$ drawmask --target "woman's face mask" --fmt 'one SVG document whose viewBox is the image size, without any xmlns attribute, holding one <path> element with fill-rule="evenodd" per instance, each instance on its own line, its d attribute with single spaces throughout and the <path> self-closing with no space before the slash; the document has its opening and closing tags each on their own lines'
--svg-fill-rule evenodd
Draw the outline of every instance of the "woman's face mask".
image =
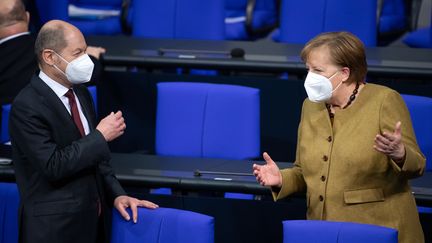
<svg viewBox="0 0 432 243">
<path fill-rule="evenodd" d="M 323 102 L 328 101 L 331 97 L 333 92 L 337 90 L 338 89 L 342 82 L 343 81 L 340 82 L 334 90 L 331 82 L 330 79 L 337 75 L 339 71 L 336 71 L 332 76 L 328 78 L 322 75 L 314 73 L 309 71 L 305 81 L 304 86 L 308 96 L 309 100 L 313 102 Z"/>
<path fill-rule="evenodd" d="M 66 68 L 65 72 L 64 72 L 55 65 L 54 66 L 55 68 L 64 74 L 69 81 L 73 84 L 78 84 L 85 83 L 89 81 L 90 81 L 93 72 L 94 66 L 94 64 L 90 58 L 86 53 L 82 55 L 70 62 L 67 61 L 61 56 L 55 52 L 53 52 L 57 55 L 64 61 L 68 64 Z"/>
</svg>

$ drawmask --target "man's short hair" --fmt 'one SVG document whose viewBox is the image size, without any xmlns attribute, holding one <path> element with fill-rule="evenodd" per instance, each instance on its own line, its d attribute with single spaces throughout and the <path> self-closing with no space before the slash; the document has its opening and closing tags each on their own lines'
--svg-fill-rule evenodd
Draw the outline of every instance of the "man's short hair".
<svg viewBox="0 0 432 243">
<path fill-rule="evenodd" d="M 11 11 L 4 13 L 0 13 L 0 28 L 3 27 L 9 26 L 17 23 L 26 20 L 26 12 L 25 7 L 22 1 L 23 0 L 15 0 L 12 8 Z"/>
<path fill-rule="evenodd" d="M 64 32 L 65 30 L 63 26 L 59 25 L 56 25 L 52 27 L 43 27 L 40 31 L 37 37 L 35 44 L 35 53 L 38 59 L 39 64 L 43 64 L 42 54 L 43 50 L 48 49 L 54 50 L 55 52 L 60 53 L 67 45 L 67 43 L 64 36 Z"/>
</svg>

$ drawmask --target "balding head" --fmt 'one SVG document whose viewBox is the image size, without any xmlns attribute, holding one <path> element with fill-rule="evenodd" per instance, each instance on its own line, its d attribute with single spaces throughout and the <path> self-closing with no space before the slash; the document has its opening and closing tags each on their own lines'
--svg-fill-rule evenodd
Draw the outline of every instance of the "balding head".
<svg viewBox="0 0 432 243">
<path fill-rule="evenodd" d="M 83 34 L 74 26 L 66 22 L 59 20 L 53 20 L 46 23 L 41 29 L 37 37 L 35 44 L 35 53 L 37 56 L 40 68 L 43 71 L 55 80 L 63 84 L 67 84 L 68 82 L 64 75 L 67 65 L 75 59 L 84 54 L 85 54 L 87 47 Z"/>
<path fill-rule="evenodd" d="M 66 22 L 59 20 L 53 20 L 48 22 L 41 28 L 36 40 L 35 45 L 35 54 L 37 55 L 39 63 L 43 65 L 43 59 L 42 55 L 44 50 L 47 49 L 55 51 L 57 53 L 61 53 L 68 45 L 68 41 L 72 42 L 78 39 L 84 39 L 80 31 L 74 26 Z"/>
<path fill-rule="evenodd" d="M 28 11 L 26 13 L 25 7 L 22 0 L 0 0 L 0 38 L 2 38 L 15 34 L 22 32 L 28 31 L 29 15 Z"/>
<path fill-rule="evenodd" d="M 35 44 L 35 53 L 37 57 L 40 64 L 44 64 L 43 63 L 42 53 L 44 49 L 50 49 L 55 51 L 58 53 L 65 48 L 67 44 L 64 33 L 65 30 L 64 25 L 61 24 L 60 21 L 50 21 L 41 28 L 37 37 Z"/>
<path fill-rule="evenodd" d="M 12 25 L 22 21 L 26 21 L 27 19 L 26 14 L 25 7 L 21 0 L 1 0 L 0 3 L 0 28 Z"/>
</svg>

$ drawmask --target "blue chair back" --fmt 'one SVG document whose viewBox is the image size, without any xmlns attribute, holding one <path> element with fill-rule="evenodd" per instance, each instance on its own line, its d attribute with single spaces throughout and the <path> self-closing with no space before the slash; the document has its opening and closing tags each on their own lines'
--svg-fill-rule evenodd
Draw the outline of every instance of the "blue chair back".
<svg viewBox="0 0 432 243">
<path fill-rule="evenodd" d="M 427 27 L 419 28 L 411 32 L 404 37 L 403 42 L 410 47 L 419 48 L 432 48 L 432 14 L 431 17 L 431 24 Z M 419 6 L 422 6 L 421 1 L 418 2 L 420 2 Z M 414 11 L 420 11 L 420 7 L 419 9 Z M 414 15 L 414 19 L 416 19 L 415 17 Z M 416 29 L 417 25 L 415 25 Z"/>
<path fill-rule="evenodd" d="M 426 171 L 432 171 L 432 98 L 420 96 L 403 94 L 400 96 L 402 96 L 407 106 L 410 113 L 413 126 L 418 144 L 421 150 L 426 158 Z"/>
<path fill-rule="evenodd" d="M 259 38 L 263 34 L 268 34 L 272 27 L 276 26 L 278 21 L 278 13 L 277 0 L 253 0 L 255 1 L 245 0 L 225 0 L 225 37 L 229 40 L 245 40 L 254 39 L 254 33 L 250 33 L 250 31 L 264 32 L 262 33 L 257 33 Z M 253 9 L 248 14 L 247 7 L 251 8 L 252 1 L 255 5 Z M 247 29 L 247 25 L 249 25 L 250 30 Z M 263 31 L 259 30 L 267 29 Z"/>
<path fill-rule="evenodd" d="M 420 28 L 407 34 L 405 38 L 403 40 L 404 43 L 410 47 L 419 48 L 432 48 L 432 14 L 431 16 L 431 23 L 428 27 Z"/>
<path fill-rule="evenodd" d="M 185 242 L 192 243 L 214 243 L 214 218 L 206 215 L 184 210 L 165 208 L 159 208 L 154 210 L 143 208 L 138 208 L 138 220 L 136 224 L 131 221 L 125 221 L 115 208 L 113 211 L 112 234 L 111 243 L 138 243 L 147 242 L 170 243 L 181 243 Z M 129 214 L 131 215 L 130 209 Z"/>
<path fill-rule="evenodd" d="M 5 143 L 9 141 L 10 141 L 9 130 L 8 131 L 9 116 L 11 108 L 11 104 L 6 104 L 1 106 L 1 115 L 0 134 L 0 143 Z"/>
<path fill-rule="evenodd" d="M 260 97 L 258 89 L 243 86 L 199 83 L 167 82 L 157 84 L 157 107 L 156 130 L 156 153 L 160 155 L 222 158 L 231 159 L 243 159 L 257 157 L 260 151 L 260 111 L 259 107 Z"/>
<path fill-rule="evenodd" d="M 19 199 L 19 195 L 17 185 L 14 183 L 6 183 L 0 182 L 0 243 L 18 243 L 18 217 Z"/>
<path fill-rule="evenodd" d="M 311 220 L 288 220 L 283 222 L 283 243 L 309 243 L 313 242 L 328 243 L 398 243 L 398 232 L 394 229 L 380 226 L 346 222 L 335 222 Z"/>
<path fill-rule="evenodd" d="M 78 28 L 84 35 L 93 34 L 103 35 L 120 34 L 122 33 L 122 29 L 121 25 L 120 16 L 116 16 L 103 18 L 94 17 L 76 18 L 69 17 L 69 5 L 72 4 L 78 7 L 96 10 L 116 10 L 120 11 L 121 9 L 122 0 L 65 0 L 36 0 L 36 5 L 39 13 L 41 24 L 43 24 L 50 20 L 59 19 L 70 23 Z"/>
<path fill-rule="evenodd" d="M 360 38 L 366 46 L 375 46 L 377 41 L 377 0 L 348 1 L 342 0 L 304 0 L 300 1 L 294 0 L 282 0 L 280 19 L 280 32 L 279 41 L 289 43 L 304 44 L 311 39 L 322 32 L 339 31 L 347 31 L 351 32 Z"/>
<path fill-rule="evenodd" d="M 98 111 L 98 104 L 97 100 L 98 102 L 97 95 L 97 87 L 94 85 L 87 87 L 90 93 L 93 100 L 94 106 L 94 107 L 97 115 Z"/>
<path fill-rule="evenodd" d="M 382 2 L 382 7 L 381 12 L 379 18 L 379 32 L 382 33 L 391 32 L 402 31 L 406 30 L 408 21 L 407 20 L 406 12 L 405 7 L 405 0 L 380 0 L 384 2 Z"/>
<path fill-rule="evenodd" d="M 36 5 L 41 23 L 43 24 L 51 20 L 57 19 L 60 20 L 67 21 L 69 20 L 68 16 L 68 12 L 69 0 L 58 0 L 54 1 L 46 0 L 36 0 Z"/>
<path fill-rule="evenodd" d="M 417 48 L 432 48 L 432 25 L 428 26 L 430 27 L 421 28 L 415 31 L 409 33 L 403 40 L 404 43 L 410 47 Z"/>
<path fill-rule="evenodd" d="M 139 37 L 156 38 L 185 39 L 196 39 L 223 40 L 225 36 L 224 31 L 224 2 L 221 0 L 208 0 L 204 1 L 200 0 L 145 0 L 133 2 L 134 12 L 132 26 L 132 34 Z"/>
<path fill-rule="evenodd" d="M 117 9 L 121 8 L 121 7 L 123 0 L 69 0 L 70 3 L 76 5 L 80 7 L 95 7 L 103 9 Z"/>
</svg>

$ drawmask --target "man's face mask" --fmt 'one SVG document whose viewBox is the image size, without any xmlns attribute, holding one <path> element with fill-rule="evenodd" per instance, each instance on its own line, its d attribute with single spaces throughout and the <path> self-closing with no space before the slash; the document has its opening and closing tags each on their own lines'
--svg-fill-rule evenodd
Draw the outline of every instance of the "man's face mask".
<svg viewBox="0 0 432 243">
<path fill-rule="evenodd" d="M 65 72 L 64 72 L 55 65 L 54 66 L 55 68 L 64 74 L 69 81 L 73 84 L 80 84 L 85 83 L 90 81 L 93 72 L 94 66 L 94 64 L 90 58 L 86 53 L 82 55 L 70 62 L 66 61 L 63 57 L 55 52 L 53 52 L 68 64 L 66 68 Z"/>
<path fill-rule="evenodd" d="M 335 73 L 329 78 L 326 77 L 322 75 L 314 73 L 309 71 L 305 81 L 304 86 L 308 96 L 309 100 L 313 102 L 323 102 L 328 101 L 331 97 L 333 92 L 337 90 L 342 83 L 342 81 L 340 82 L 334 90 L 330 80 L 332 78 L 338 74 L 339 70 Z"/>
</svg>

